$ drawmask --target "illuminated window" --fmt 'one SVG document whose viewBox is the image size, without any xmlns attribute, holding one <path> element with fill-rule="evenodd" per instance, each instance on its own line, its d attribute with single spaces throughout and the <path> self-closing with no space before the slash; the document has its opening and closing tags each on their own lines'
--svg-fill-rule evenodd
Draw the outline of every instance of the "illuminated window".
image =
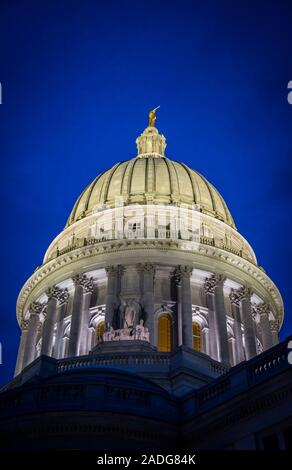
<svg viewBox="0 0 292 470">
<path fill-rule="evenodd" d="M 164 313 L 159 317 L 158 322 L 158 351 L 163 352 L 171 352 L 172 350 L 172 320 L 170 315 Z"/>
<path fill-rule="evenodd" d="M 97 343 L 101 342 L 102 341 L 102 337 L 105 330 L 105 322 L 103 321 L 101 322 L 97 325 L 96 333 Z"/>
<path fill-rule="evenodd" d="M 193 347 L 195 350 L 200 352 L 201 350 L 201 328 L 199 323 L 195 322 L 194 321 L 192 325 L 193 343 Z"/>
</svg>

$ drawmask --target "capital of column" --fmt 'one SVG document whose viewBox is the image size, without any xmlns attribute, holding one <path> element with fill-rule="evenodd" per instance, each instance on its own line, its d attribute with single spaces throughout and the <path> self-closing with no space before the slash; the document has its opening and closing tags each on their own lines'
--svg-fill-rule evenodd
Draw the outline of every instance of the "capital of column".
<svg viewBox="0 0 292 470">
<path fill-rule="evenodd" d="M 93 277 L 91 277 L 89 278 L 86 274 L 82 273 L 84 274 L 79 274 L 73 277 L 73 281 L 75 285 L 76 286 L 80 286 L 84 288 L 85 293 L 92 293 L 94 289 Z"/>
<path fill-rule="evenodd" d="M 253 319 L 257 324 L 257 312 L 253 305 L 251 303 L 251 314 Z"/>
<path fill-rule="evenodd" d="M 53 286 L 49 288 L 46 293 L 48 298 L 48 301 L 52 299 L 59 300 L 59 298 L 63 290 L 56 286 Z"/>
<path fill-rule="evenodd" d="M 253 306 L 253 307 L 256 313 L 261 316 L 262 315 L 269 314 L 270 308 L 269 304 L 263 302 L 261 303 Z"/>
<path fill-rule="evenodd" d="M 47 303 L 42 305 L 44 306 L 43 307 L 41 312 L 43 317 L 43 321 L 44 321 L 47 315 Z"/>
<path fill-rule="evenodd" d="M 21 322 L 21 327 L 22 331 L 28 330 L 29 324 L 29 319 L 22 319 Z"/>
<path fill-rule="evenodd" d="M 229 296 L 229 297 L 231 304 L 236 305 L 238 306 L 240 302 L 240 296 L 237 289 L 234 289 L 232 287 Z"/>
<path fill-rule="evenodd" d="M 213 274 L 209 277 L 205 279 L 204 287 L 207 293 L 211 293 L 214 294 L 215 292 L 215 288 L 220 285 L 224 286 L 223 285 L 226 279 L 226 277 L 220 274 L 214 273 L 216 274 Z"/>
<path fill-rule="evenodd" d="M 240 301 L 247 299 L 250 300 L 252 293 L 251 289 L 245 286 L 241 286 L 237 291 L 239 298 Z"/>
<path fill-rule="evenodd" d="M 270 320 L 270 324 L 271 332 L 274 333 L 278 333 L 279 329 L 279 323 L 278 319 L 276 319 L 271 321 Z"/>
<path fill-rule="evenodd" d="M 108 276 L 111 275 L 115 275 L 122 274 L 122 273 L 124 270 L 124 266 L 120 265 L 110 265 L 106 267 L 105 268 L 106 272 Z"/>
<path fill-rule="evenodd" d="M 146 273 L 151 274 L 153 275 L 155 271 L 155 265 L 152 263 L 139 263 L 137 266 L 138 271 Z"/>
<path fill-rule="evenodd" d="M 59 296 L 58 300 L 59 300 L 60 305 L 64 305 L 62 304 L 68 303 L 69 299 L 69 293 L 67 288 L 63 289 Z"/>
<path fill-rule="evenodd" d="M 30 310 L 30 313 L 35 315 L 39 315 L 43 312 L 45 308 L 45 304 L 39 303 L 41 302 L 33 301 L 30 305 L 29 312 Z"/>
<path fill-rule="evenodd" d="M 178 265 L 173 272 L 172 275 L 174 278 L 177 284 L 180 284 L 183 278 L 190 278 L 192 274 L 193 270 L 194 269 L 190 266 L 186 265 Z"/>
</svg>

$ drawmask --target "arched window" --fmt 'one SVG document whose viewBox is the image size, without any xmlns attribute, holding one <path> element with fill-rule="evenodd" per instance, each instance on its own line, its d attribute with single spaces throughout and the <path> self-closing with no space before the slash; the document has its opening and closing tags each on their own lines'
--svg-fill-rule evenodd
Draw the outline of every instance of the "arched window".
<svg viewBox="0 0 292 470">
<path fill-rule="evenodd" d="M 201 350 L 201 327 L 199 323 L 197 322 L 193 322 L 192 326 L 193 342 L 193 347 L 195 350 L 200 352 Z"/>
<path fill-rule="evenodd" d="M 171 352 L 172 350 L 172 319 L 170 315 L 166 313 L 164 313 L 159 317 L 158 322 L 158 351 L 163 352 Z"/>
<path fill-rule="evenodd" d="M 100 343 L 102 341 L 102 337 L 105 330 L 105 322 L 104 321 L 100 322 L 97 326 L 96 331 L 96 335 L 97 343 Z"/>
</svg>

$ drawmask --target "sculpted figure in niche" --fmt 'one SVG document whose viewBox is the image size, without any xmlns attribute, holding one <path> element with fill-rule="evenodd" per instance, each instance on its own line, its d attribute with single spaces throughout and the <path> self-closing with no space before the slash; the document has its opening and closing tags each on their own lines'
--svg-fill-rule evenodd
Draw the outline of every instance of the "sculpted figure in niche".
<svg viewBox="0 0 292 470">
<path fill-rule="evenodd" d="M 133 326 L 135 322 L 136 318 L 136 306 L 132 303 L 134 302 L 129 302 L 127 306 L 125 307 L 124 322 L 124 328 L 128 328 Z"/>
<path fill-rule="evenodd" d="M 138 302 L 133 299 L 128 299 L 130 300 L 124 301 L 122 300 L 120 308 L 120 317 L 122 328 L 127 329 L 133 328 L 139 321 L 140 313 L 140 306 Z"/>
</svg>

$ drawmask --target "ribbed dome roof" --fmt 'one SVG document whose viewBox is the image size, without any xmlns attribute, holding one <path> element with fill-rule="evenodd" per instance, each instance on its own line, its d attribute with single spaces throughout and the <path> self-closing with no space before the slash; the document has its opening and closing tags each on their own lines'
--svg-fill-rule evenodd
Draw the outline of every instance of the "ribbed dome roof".
<svg viewBox="0 0 292 470">
<path fill-rule="evenodd" d="M 146 158 L 137 158 L 119 163 L 95 178 L 86 188 L 78 199 L 68 219 L 67 226 L 84 217 L 91 214 L 98 206 L 106 204 L 114 208 L 117 196 L 123 196 L 125 204 L 133 204 L 137 203 L 144 204 L 150 203 L 155 204 L 198 204 L 203 212 L 220 219 L 229 225 L 234 226 L 232 217 L 223 199 L 217 190 L 201 175 L 184 164 L 165 158 L 157 158 L 150 156 Z"/>
<path fill-rule="evenodd" d="M 168 159 L 164 156 L 165 138 L 153 127 L 148 127 L 137 140 L 138 148 L 138 157 L 119 163 L 108 170 L 97 176 L 93 182 L 87 186 L 76 202 L 67 222 L 66 226 L 72 225 L 76 221 L 89 215 L 102 206 L 115 207 L 117 197 L 123 197 L 124 204 L 157 204 L 190 205 L 197 204 L 202 212 L 217 218 L 234 227 L 234 222 L 224 200 L 214 186 L 210 183 L 200 174 L 182 163 Z"/>
</svg>

